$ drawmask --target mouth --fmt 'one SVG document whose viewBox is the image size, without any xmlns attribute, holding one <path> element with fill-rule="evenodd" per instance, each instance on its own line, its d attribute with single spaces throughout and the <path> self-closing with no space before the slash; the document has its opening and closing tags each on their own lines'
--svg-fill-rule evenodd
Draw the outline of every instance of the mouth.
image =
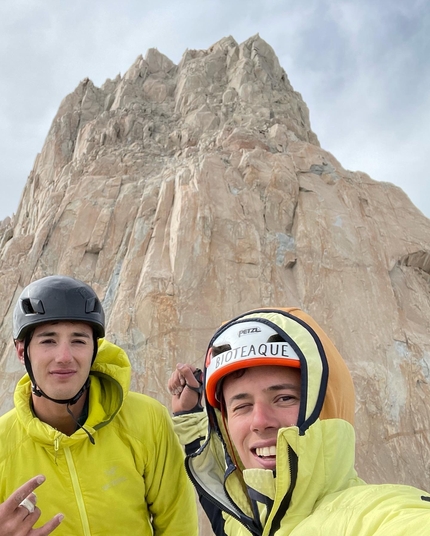
<svg viewBox="0 0 430 536">
<path fill-rule="evenodd" d="M 71 370 L 53 370 L 55 371 L 51 371 L 50 374 L 55 377 L 62 378 L 68 378 L 74 375 L 75 373 L 75 371 Z"/>
<path fill-rule="evenodd" d="M 276 446 L 269 446 L 271 447 L 267 447 L 257 448 L 253 449 L 255 453 L 259 458 L 270 459 L 276 459 Z"/>
<path fill-rule="evenodd" d="M 275 444 L 270 446 L 266 446 L 258 447 L 251 448 L 251 453 L 253 457 L 253 467 L 265 469 L 274 471 L 276 468 L 276 448 Z"/>
</svg>

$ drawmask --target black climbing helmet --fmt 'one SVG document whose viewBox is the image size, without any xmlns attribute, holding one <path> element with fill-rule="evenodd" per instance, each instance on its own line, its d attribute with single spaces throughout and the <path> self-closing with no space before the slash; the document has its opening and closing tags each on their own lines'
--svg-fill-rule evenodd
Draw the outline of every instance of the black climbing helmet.
<svg viewBox="0 0 430 536">
<path fill-rule="evenodd" d="M 30 283 L 22 292 L 15 306 L 13 318 L 13 339 L 23 341 L 38 325 L 55 321 L 76 321 L 88 323 L 93 329 L 96 338 L 102 338 L 105 334 L 105 318 L 103 308 L 99 299 L 93 289 L 88 285 L 80 281 L 67 276 L 48 276 Z"/>
</svg>

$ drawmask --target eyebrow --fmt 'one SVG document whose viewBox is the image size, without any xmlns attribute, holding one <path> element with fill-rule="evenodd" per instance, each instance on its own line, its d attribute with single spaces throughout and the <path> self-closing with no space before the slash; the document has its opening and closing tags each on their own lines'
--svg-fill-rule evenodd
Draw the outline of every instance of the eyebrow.
<svg viewBox="0 0 430 536">
<path fill-rule="evenodd" d="M 291 383 L 284 383 L 282 384 L 278 384 L 272 385 L 262 391 L 265 392 L 270 392 L 284 390 L 291 390 L 299 392 L 301 387 Z M 253 393 L 246 392 L 242 393 L 239 393 L 233 396 L 226 402 L 229 407 L 232 402 L 246 399 L 253 395 L 251 394 Z"/>
<path fill-rule="evenodd" d="M 42 332 L 37 334 L 35 338 L 52 337 L 58 335 L 58 332 L 54 331 L 44 331 Z M 78 332 L 72 332 L 71 336 L 76 337 L 82 337 L 90 339 L 91 338 L 89 334 L 85 332 L 81 332 L 77 331 Z"/>
</svg>

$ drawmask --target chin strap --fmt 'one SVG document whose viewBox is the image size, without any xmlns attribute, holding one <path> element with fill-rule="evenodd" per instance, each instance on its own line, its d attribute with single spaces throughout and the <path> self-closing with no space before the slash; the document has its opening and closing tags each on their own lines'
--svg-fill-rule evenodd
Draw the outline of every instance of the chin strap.
<svg viewBox="0 0 430 536">
<path fill-rule="evenodd" d="M 31 379 L 32 383 L 32 393 L 36 396 L 45 398 L 53 402 L 60 404 L 66 404 L 69 406 L 76 404 L 81 397 L 89 388 L 90 382 L 89 378 L 87 378 L 84 384 L 78 392 L 72 398 L 68 399 L 54 399 L 50 397 L 41 389 L 35 384 L 34 379 Z"/>
</svg>

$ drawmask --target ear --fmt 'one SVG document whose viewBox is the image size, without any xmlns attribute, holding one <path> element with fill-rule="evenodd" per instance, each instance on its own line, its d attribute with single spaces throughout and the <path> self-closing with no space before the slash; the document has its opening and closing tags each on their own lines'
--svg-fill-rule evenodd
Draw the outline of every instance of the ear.
<svg viewBox="0 0 430 536">
<path fill-rule="evenodd" d="M 18 358 L 23 365 L 24 365 L 24 341 L 15 341 L 15 347 Z"/>
</svg>

